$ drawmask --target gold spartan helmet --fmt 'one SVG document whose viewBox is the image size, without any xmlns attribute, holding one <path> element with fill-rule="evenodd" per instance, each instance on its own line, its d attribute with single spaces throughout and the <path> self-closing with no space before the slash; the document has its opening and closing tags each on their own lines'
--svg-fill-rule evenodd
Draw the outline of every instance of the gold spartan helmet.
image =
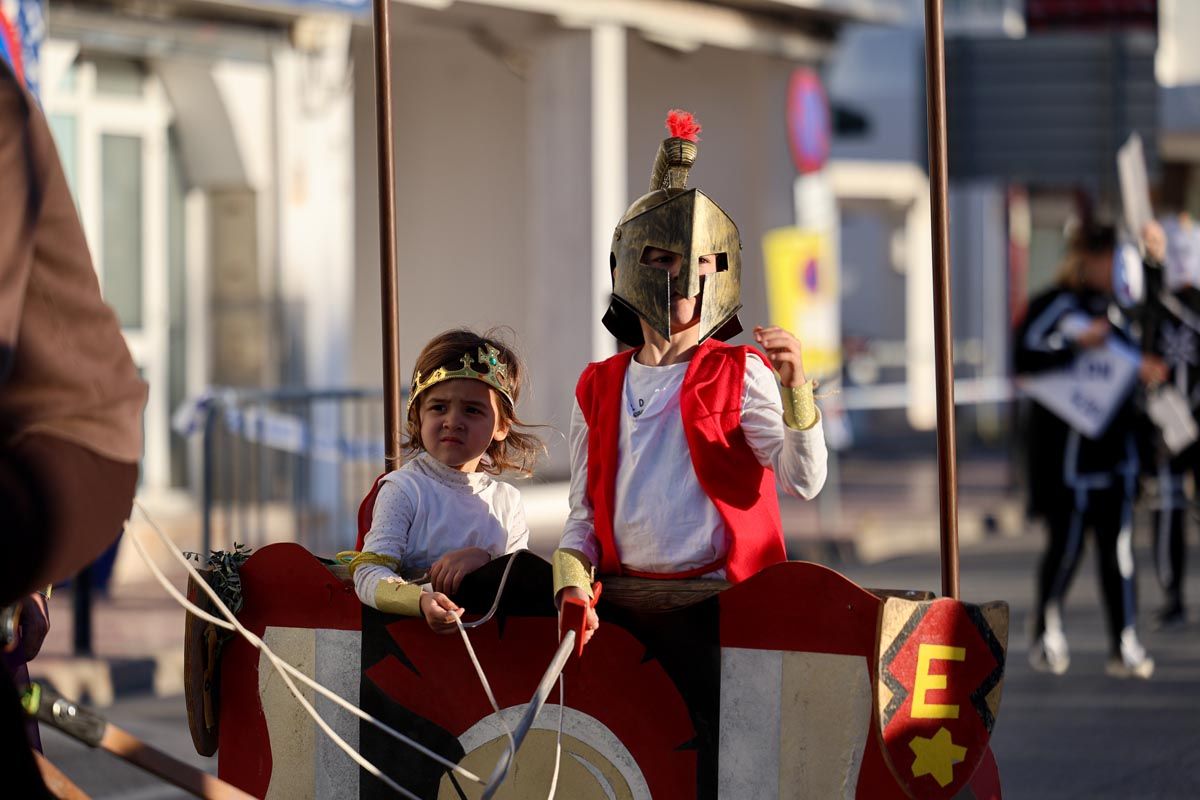
<svg viewBox="0 0 1200 800">
<path fill-rule="evenodd" d="M 698 189 L 686 189 L 688 176 L 697 154 L 697 135 L 701 129 L 690 113 L 672 109 L 666 123 L 672 135 L 660 144 L 652 172 L 649 191 L 630 206 L 614 231 L 610 259 L 614 295 L 602 322 L 617 339 L 632 347 L 644 344 L 639 318 L 664 338 L 672 336 L 670 312 L 672 293 L 689 298 L 702 294 L 699 334 L 700 342 L 712 336 L 724 341 L 743 330 L 736 315 L 740 308 L 741 244 L 736 224 L 714 201 Z M 682 255 L 682 266 L 677 277 L 645 263 L 647 248 L 657 248 Z M 701 277 L 698 260 L 707 254 L 715 256 L 717 272 Z"/>
</svg>

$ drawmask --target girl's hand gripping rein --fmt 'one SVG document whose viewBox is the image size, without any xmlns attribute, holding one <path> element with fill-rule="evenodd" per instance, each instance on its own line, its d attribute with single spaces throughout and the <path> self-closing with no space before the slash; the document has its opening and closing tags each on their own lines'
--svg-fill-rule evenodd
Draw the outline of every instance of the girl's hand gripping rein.
<svg viewBox="0 0 1200 800">
<path fill-rule="evenodd" d="M 442 593 L 435 591 L 421 593 L 419 604 L 421 613 L 429 626 L 434 632 L 441 634 L 451 633 L 456 629 L 455 620 L 464 610 Z"/>
</svg>

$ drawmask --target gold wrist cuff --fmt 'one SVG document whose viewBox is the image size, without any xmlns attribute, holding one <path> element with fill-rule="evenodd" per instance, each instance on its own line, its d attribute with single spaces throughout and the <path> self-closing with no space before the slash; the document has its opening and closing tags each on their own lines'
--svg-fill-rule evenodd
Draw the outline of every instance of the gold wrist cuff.
<svg viewBox="0 0 1200 800">
<path fill-rule="evenodd" d="M 53 584 L 50 584 L 45 587 L 36 591 L 48 600 L 51 596 L 53 588 Z"/>
<path fill-rule="evenodd" d="M 344 551 L 337 554 L 336 561 L 343 561 L 349 556 L 348 568 L 352 580 L 357 569 L 365 565 L 374 565 L 383 566 L 394 572 L 398 572 L 401 565 L 400 560 L 394 557 L 367 551 L 360 552 Z"/>
<path fill-rule="evenodd" d="M 813 427 L 819 419 L 819 414 L 815 404 L 814 393 L 815 381 L 810 380 L 798 387 L 781 387 L 781 396 L 783 407 L 783 416 L 785 424 L 793 430 L 807 430 Z"/>
<path fill-rule="evenodd" d="M 591 598 L 594 570 L 587 556 L 580 551 L 572 549 L 560 548 L 555 551 L 551 559 L 553 575 L 554 594 L 556 598 L 561 590 L 568 587 L 575 587 L 585 590 Z"/>
<path fill-rule="evenodd" d="M 422 616 L 420 602 L 422 591 L 420 585 L 390 580 L 382 580 L 377 584 L 374 596 L 375 606 L 380 612 L 410 616 Z"/>
</svg>

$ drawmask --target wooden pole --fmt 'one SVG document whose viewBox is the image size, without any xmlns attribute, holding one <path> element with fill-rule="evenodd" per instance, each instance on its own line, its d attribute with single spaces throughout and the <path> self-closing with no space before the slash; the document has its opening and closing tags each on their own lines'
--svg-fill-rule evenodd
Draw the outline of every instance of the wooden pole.
<svg viewBox="0 0 1200 800">
<path fill-rule="evenodd" d="M 401 460 L 401 438 L 403 427 L 401 400 L 402 394 L 399 363 L 399 305 L 396 254 L 395 191 L 391 90 L 391 65 L 389 7 L 391 0 L 374 0 L 374 38 L 380 229 L 380 271 L 385 431 L 385 470 L 390 471 L 400 468 Z"/>
<path fill-rule="evenodd" d="M 959 598 L 959 574 L 956 447 L 949 249 L 948 173 L 945 66 L 943 19 L 943 0 L 925 0 L 926 72 L 933 263 L 938 465 L 942 595 L 955 599 Z"/>
<path fill-rule="evenodd" d="M 253 796 L 231 784 L 177 759 L 149 745 L 109 722 L 105 727 L 99 747 L 184 790 L 195 796 L 207 800 L 253 800 Z"/>
<path fill-rule="evenodd" d="M 90 796 L 84 792 L 53 764 L 48 760 L 37 750 L 33 750 L 33 756 L 47 789 L 53 797 L 59 800 L 90 800 Z"/>
<path fill-rule="evenodd" d="M 43 685 L 37 693 L 36 707 L 32 712 L 39 721 L 91 747 L 104 749 L 116 756 L 137 766 L 196 796 L 208 800 L 253 800 L 252 796 L 237 787 L 161 751 L 107 721 L 91 710 L 65 699 L 52 689 Z M 39 765 L 45 775 L 47 770 Z"/>
</svg>

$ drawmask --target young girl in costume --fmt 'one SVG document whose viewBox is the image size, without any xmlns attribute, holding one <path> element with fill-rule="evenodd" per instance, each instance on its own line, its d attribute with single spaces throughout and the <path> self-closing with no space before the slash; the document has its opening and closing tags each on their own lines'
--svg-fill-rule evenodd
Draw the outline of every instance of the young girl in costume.
<svg viewBox="0 0 1200 800">
<path fill-rule="evenodd" d="M 648 193 L 633 204 L 615 230 L 612 249 L 613 299 L 603 323 L 620 341 L 634 348 L 585 369 L 577 386 L 570 436 L 571 460 L 570 515 L 553 562 L 556 598 L 591 599 L 594 573 L 662 578 L 713 577 L 736 582 L 786 558 L 776 490 L 811 499 L 825 482 L 827 452 L 811 383 L 804 374 L 800 342 L 779 327 L 755 327 L 753 336 L 761 350 L 722 343 L 739 332 L 741 243 L 735 223 L 706 195 L 685 185 L 696 155 L 699 127 L 688 113 L 672 111 L 666 123 L 672 135 L 660 145 Z M 600 623 L 592 610 L 585 640 Z"/>
<path fill-rule="evenodd" d="M 543 446 L 536 436 L 516 429 L 524 425 L 515 414 L 524 369 L 513 351 L 493 335 L 480 336 L 468 330 L 451 330 L 432 339 L 418 357 L 409 396 L 405 448 L 411 456 L 402 467 L 382 477 L 363 551 L 349 563 L 356 591 L 362 602 L 384 612 L 423 617 L 434 630 L 450 630 L 462 609 L 446 596 L 458 590 L 463 577 L 495 557 L 527 547 L 528 531 L 519 490 L 491 477 L 509 469 L 528 475 Z M 419 585 L 428 579 L 430 591 Z"/>
</svg>

